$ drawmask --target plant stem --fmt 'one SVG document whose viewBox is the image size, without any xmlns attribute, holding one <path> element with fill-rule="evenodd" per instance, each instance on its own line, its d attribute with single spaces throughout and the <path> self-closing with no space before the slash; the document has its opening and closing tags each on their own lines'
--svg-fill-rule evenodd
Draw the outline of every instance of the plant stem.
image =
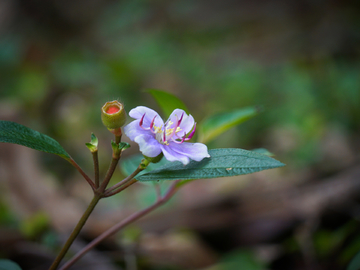
<svg viewBox="0 0 360 270">
<path fill-rule="evenodd" d="M 121 187 L 114 191 L 108 192 L 109 191 L 105 191 L 104 196 L 105 197 L 109 197 L 119 193 L 120 192 L 127 188 L 133 184 L 137 182 L 137 180 L 135 179 L 133 179 L 123 185 Z"/>
<path fill-rule="evenodd" d="M 111 187 L 106 190 L 107 193 L 109 193 L 120 187 L 125 184 L 129 181 L 131 180 L 139 173 L 143 170 L 145 169 L 140 166 L 138 166 L 138 168 L 131 174 L 118 183 Z"/>
<path fill-rule="evenodd" d="M 95 188 L 99 188 L 99 166 L 98 155 L 98 151 L 94 151 L 96 152 L 92 152 L 94 167 L 95 186 Z"/>
<path fill-rule="evenodd" d="M 106 175 L 103 181 L 100 186 L 99 190 L 102 194 L 104 192 L 109 182 L 110 181 L 115 170 L 119 161 L 120 157 L 115 157 L 113 156 L 112 160 Z"/>
<path fill-rule="evenodd" d="M 104 179 L 100 186 L 99 190 L 102 194 L 104 192 L 108 184 L 111 179 L 114 172 L 121 157 L 121 150 L 116 149 L 116 150 L 113 148 L 112 160 L 108 170 Z M 115 135 L 115 140 L 116 144 L 119 144 L 121 140 L 121 129 L 117 129 Z"/>
<path fill-rule="evenodd" d="M 114 234 L 123 228 L 127 225 L 135 221 L 156 209 L 160 206 L 166 202 L 175 194 L 178 189 L 178 185 L 179 179 L 172 184 L 172 185 L 164 196 L 159 198 L 154 204 L 142 210 L 131 215 L 122 221 L 112 227 L 100 235 L 86 246 L 79 252 L 69 261 L 58 270 L 66 270 L 82 257 L 86 253 L 93 248 L 103 240 L 108 237 Z"/>
<path fill-rule="evenodd" d="M 101 199 L 101 195 L 95 194 L 91 202 L 88 207 L 79 221 L 71 234 L 58 255 L 49 269 L 50 270 L 56 270 L 60 263 L 75 239 L 80 232 L 85 223 L 100 199 Z"/>
<path fill-rule="evenodd" d="M 89 184 L 93 190 L 95 190 L 95 186 L 93 182 L 90 178 L 81 168 L 71 157 L 69 160 L 69 161 L 81 174 Z"/>
</svg>

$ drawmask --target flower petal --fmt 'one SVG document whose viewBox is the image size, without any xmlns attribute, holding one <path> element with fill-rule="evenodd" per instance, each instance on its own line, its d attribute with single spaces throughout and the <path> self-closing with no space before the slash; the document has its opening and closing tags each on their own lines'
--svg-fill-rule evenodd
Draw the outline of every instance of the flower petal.
<svg viewBox="0 0 360 270">
<path fill-rule="evenodd" d="M 207 146 L 203 144 L 199 143 L 183 143 L 181 144 L 171 143 L 168 145 L 161 145 L 162 151 L 166 159 L 170 161 L 179 161 L 183 163 L 185 165 L 189 163 L 190 159 L 192 159 L 196 161 L 200 161 L 204 158 L 209 157 L 211 156 L 208 154 Z"/>
<path fill-rule="evenodd" d="M 208 155 L 208 150 L 206 145 L 201 143 L 187 143 L 185 142 L 181 144 L 171 143 L 170 145 L 173 151 L 178 153 L 178 154 L 186 156 L 193 160 L 197 161 L 201 161 L 203 158 L 210 157 L 209 153 Z"/>
<path fill-rule="evenodd" d="M 192 115 L 186 116 L 188 115 L 184 115 L 183 119 L 180 125 L 180 128 L 188 134 L 193 128 L 193 127 L 195 123 L 194 119 Z"/>
<path fill-rule="evenodd" d="M 154 157 L 158 156 L 161 152 L 161 150 L 160 143 L 152 136 L 147 134 L 143 134 L 136 137 L 135 137 L 134 141 L 139 144 L 140 151 L 141 151 L 143 155 L 150 157 Z"/>
<path fill-rule="evenodd" d="M 139 119 L 140 120 L 143 116 L 145 113 L 145 116 L 143 120 L 143 126 L 147 128 L 148 127 L 149 127 L 151 123 L 155 116 L 156 116 L 155 121 L 154 119 L 155 126 L 159 127 L 163 125 L 164 124 L 162 119 L 158 113 L 151 109 L 144 106 L 139 106 L 135 108 L 131 110 L 130 109 L 129 116 L 135 119 Z"/>
<path fill-rule="evenodd" d="M 140 135 L 144 134 L 149 134 L 150 132 L 150 131 L 142 129 L 139 125 L 140 120 L 135 120 L 130 123 L 123 128 L 124 132 L 126 135 L 126 136 L 130 138 L 130 140 L 134 141 L 135 138 Z"/>
<path fill-rule="evenodd" d="M 178 119 L 179 121 L 182 115 L 182 120 L 179 126 L 181 130 L 180 129 L 179 134 L 176 134 L 176 138 L 180 138 L 184 136 L 184 133 L 188 134 L 193 128 L 195 122 L 193 117 L 191 116 L 193 115 L 187 115 L 185 111 L 180 109 L 175 109 L 170 116 L 168 120 L 169 121 L 173 122 L 173 123 L 170 128 L 174 128 L 175 125 Z"/>
<path fill-rule="evenodd" d="M 161 148 L 165 158 L 169 161 L 173 162 L 175 161 L 179 161 L 183 163 L 184 165 L 188 164 L 190 160 L 189 159 L 188 157 L 184 155 L 177 152 L 173 151 L 171 146 L 167 145 L 161 145 Z"/>
</svg>

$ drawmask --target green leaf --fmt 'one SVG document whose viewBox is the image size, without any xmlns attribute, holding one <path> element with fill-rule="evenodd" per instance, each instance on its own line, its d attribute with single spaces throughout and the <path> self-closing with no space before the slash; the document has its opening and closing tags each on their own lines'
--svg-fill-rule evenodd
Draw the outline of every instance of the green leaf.
<svg viewBox="0 0 360 270">
<path fill-rule="evenodd" d="M 347 268 L 347 270 L 359 270 L 360 268 L 360 252 L 358 252 L 354 257 L 349 264 Z"/>
<path fill-rule="evenodd" d="M 179 98 L 172 94 L 164 91 L 154 89 L 150 89 L 146 91 L 149 92 L 157 102 L 159 106 L 162 110 L 164 114 L 165 117 L 167 117 L 176 109 L 180 109 L 184 110 L 188 115 L 190 113 L 189 112 L 186 106 Z"/>
<path fill-rule="evenodd" d="M 0 259 L 0 270 L 22 270 L 19 265 L 12 261 L 4 259 Z"/>
<path fill-rule="evenodd" d="M 136 178 L 141 181 L 175 180 L 182 180 L 199 179 L 224 177 L 248 174 L 268 169 L 284 166 L 284 164 L 270 157 L 251 151 L 240 149 L 229 148 L 225 149 L 217 149 L 209 150 L 210 158 L 206 158 L 199 162 L 193 161 L 184 166 L 181 162 L 172 162 L 152 171 L 143 174 Z"/>
<path fill-rule="evenodd" d="M 231 112 L 217 114 L 206 119 L 199 125 L 199 141 L 203 143 L 207 143 L 226 131 L 231 128 L 246 121 L 255 116 L 260 112 L 260 108 L 254 106 L 252 107 L 248 107 Z"/>
<path fill-rule="evenodd" d="M 255 152 L 268 156 L 272 157 L 276 155 L 275 154 L 271 152 L 264 148 L 258 148 L 250 150 L 254 152 Z"/>
<path fill-rule="evenodd" d="M 98 149 L 98 140 L 96 136 L 95 136 L 93 132 L 91 135 L 91 142 L 89 143 L 85 143 L 85 144 L 89 150 L 93 153 L 97 151 Z"/>
<path fill-rule="evenodd" d="M 70 158 L 69 154 L 63 149 L 59 143 L 50 137 L 24 126 L 14 122 L 0 120 L 0 142 L 8 143 L 12 143 L 21 145 L 37 150 L 58 155 L 64 159 L 69 160 Z"/>
</svg>

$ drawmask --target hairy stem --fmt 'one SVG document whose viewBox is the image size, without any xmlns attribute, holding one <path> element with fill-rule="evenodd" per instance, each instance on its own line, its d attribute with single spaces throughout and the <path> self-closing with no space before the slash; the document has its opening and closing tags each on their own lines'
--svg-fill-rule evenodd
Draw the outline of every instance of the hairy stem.
<svg viewBox="0 0 360 270">
<path fill-rule="evenodd" d="M 175 194 L 178 189 L 177 185 L 179 181 L 177 179 L 173 184 L 168 190 L 164 196 L 159 198 L 154 204 L 142 210 L 131 215 L 122 221 L 112 227 L 103 233 L 91 242 L 86 246 L 79 252 L 69 261 L 63 266 L 58 270 L 65 270 L 72 266 L 76 262 L 85 254 L 106 238 L 114 234 L 129 224 L 135 221 L 156 209 L 160 206 L 166 202 Z"/>
<path fill-rule="evenodd" d="M 97 204 L 101 197 L 100 195 L 94 195 L 94 196 L 91 202 L 81 218 L 71 234 L 58 255 L 49 269 L 50 270 L 56 270 L 59 265 L 61 261 L 65 255 L 75 239 L 78 235 L 86 222 L 88 218 Z"/>
</svg>

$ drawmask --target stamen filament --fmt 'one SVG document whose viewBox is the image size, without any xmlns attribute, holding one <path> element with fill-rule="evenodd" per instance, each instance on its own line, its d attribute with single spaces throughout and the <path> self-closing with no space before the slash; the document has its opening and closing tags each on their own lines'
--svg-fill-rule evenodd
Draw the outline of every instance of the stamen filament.
<svg viewBox="0 0 360 270">
<path fill-rule="evenodd" d="M 155 132 L 157 131 L 153 130 L 155 118 L 158 116 L 156 114 L 152 120 L 151 124 L 150 125 L 150 130 L 153 134 L 157 133 Z"/>
<path fill-rule="evenodd" d="M 172 138 L 172 141 L 178 144 L 182 144 L 186 139 L 186 134 L 184 131 L 184 135 L 181 140 L 182 141 L 176 141 L 176 140 Z"/>
<path fill-rule="evenodd" d="M 139 125 L 142 129 L 146 130 L 150 130 L 150 128 L 147 128 L 143 127 L 143 121 L 146 114 L 145 112 L 144 114 L 140 120 Z"/>
<path fill-rule="evenodd" d="M 191 139 L 193 136 L 195 132 L 196 128 L 196 123 L 195 121 L 193 131 L 189 134 L 188 138 L 185 139 L 186 141 Z"/>
</svg>

